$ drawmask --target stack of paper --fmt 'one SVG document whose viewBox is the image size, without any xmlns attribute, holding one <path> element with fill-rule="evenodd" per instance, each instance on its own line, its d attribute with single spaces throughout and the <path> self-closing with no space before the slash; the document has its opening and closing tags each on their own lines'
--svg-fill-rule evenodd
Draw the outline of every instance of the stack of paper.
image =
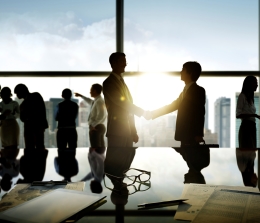
<svg viewBox="0 0 260 223">
<path fill-rule="evenodd" d="M 216 185 L 196 184 L 185 184 L 183 192 L 181 196 L 182 199 L 189 199 L 179 206 L 174 218 L 177 220 L 184 220 L 193 221 L 197 215 L 202 209 L 204 205 L 215 191 L 224 190 L 242 191 L 247 192 L 258 192 L 258 189 L 249 187 L 242 187 L 226 186 Z"/>
<path fill-rule="evenodd" d="M 0 202 L 0 212 L 4 211 L 8 209 L 16 206 L 30 200 L 40 196 L 46 193 L 54 190 L 60 188 L 69 189 L 79 191 L 83 191 L 85 186 L 85 182 L 77 182 L 73 183 L 69 183 L 66 185 L 56 185 L 51 187 L 43 186 L 32 186 L 29 184 L 17 184 L 9 193 L 4 196 Z"/>
</svg>

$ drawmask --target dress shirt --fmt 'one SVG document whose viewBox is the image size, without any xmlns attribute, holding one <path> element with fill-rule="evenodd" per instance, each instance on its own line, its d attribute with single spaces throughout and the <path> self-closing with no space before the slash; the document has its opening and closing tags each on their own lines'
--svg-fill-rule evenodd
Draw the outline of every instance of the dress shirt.
<svg viewBox="0 0 260 223">
<path fill-rule="evenodd" d="M 99 95 L 93 100 L 87 97 L 83 96 L 82 97 L 90 106 L 91 104 L 90 115 L 89 113 L 88 124 L 93 127 L 94 127 L 99 124 L 103 124 L 104 125 L 106 120 L 107 114 L 104 99 Z"/>
<path fill-rule="evenodd" d="M 1 113 L 4 113 L 4 111 L 9 110 L 11 110 L 11 114 L 5 117 L 7 118 L 4 119 L 17 119 L 19 116 L 20 112 L 19 105 L 17 101 L 13 101 L 13 100 L 11 101 L 7 104 L 4 103 L 4 101 L 0 102 L 0 108 L 2 109 Z"/>
<path fill-rule="evenodd" d="M 240 93 L 240 95 L 238 97 L 236 112 L 236 116 L 238 116 L 242 114 L 254 114 L 256 113 L 256 109 L 254 104 L 249 104 L 244 93 Z M 255 117 L 251 117 L 247 118 L 243 118 L 246 120 L 250 120 L 255 122 Z"/>
</svg>

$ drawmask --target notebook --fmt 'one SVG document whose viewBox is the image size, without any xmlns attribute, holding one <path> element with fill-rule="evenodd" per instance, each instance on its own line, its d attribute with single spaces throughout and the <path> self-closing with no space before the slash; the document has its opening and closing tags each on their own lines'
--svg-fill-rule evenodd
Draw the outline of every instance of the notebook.
<svg viewBox="0 0 260 223">
<path fill-rule="evenodd" d="M 0 219 L 14 222 L 29 223 L 54 223 L 63 221 L 77 213 L 82 210 L 90 206 L 95 204 L 105 198 L 106 196 L 90 194 L 90 193 L 83 192 L 65 189 L 57 189 L 34 199 L 14 207 L 0 213 Z"/>
</svg>

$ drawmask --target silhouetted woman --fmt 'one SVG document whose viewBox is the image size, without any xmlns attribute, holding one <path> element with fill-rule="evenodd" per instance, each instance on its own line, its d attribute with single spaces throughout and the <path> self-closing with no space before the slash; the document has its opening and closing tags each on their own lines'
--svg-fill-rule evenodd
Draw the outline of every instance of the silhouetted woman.
<svg viewBox="0 0 260 223">
<path fill-rule="evenodd" d="M 256 127 L 255 118 L 260 118 L 260 116 L 256 114 L 255 115 L 256 109 L 254 103 L 254 93 L 256 90 L 258 86 L 257 78 L 253 76 L 247 76 L 244 80 L 242 90 L 238 98 L 236 112 L 236 118 L 240 118 L 242 120 L 239 131 L 239 148 L 256 148 Z"/>
<path fill-rule="evenodd" d="M 12 96 L 10 88 L 6 87 L 4 87 L 1 91 L 1 96 L 2 100 L 0 103 L 1 117 L 0 115 L 1 123 L 1 139 L 2 145 L 5 149 L 9 148 L 16 149 L 19 144 L 19 135 L 20 131 L 19 130 L 19 126 L 16 120 L 19 116 L 20 112 L 19 110 L 19 106 L 18 102 L 12 100 L 11 96 Z"/>
</svg>

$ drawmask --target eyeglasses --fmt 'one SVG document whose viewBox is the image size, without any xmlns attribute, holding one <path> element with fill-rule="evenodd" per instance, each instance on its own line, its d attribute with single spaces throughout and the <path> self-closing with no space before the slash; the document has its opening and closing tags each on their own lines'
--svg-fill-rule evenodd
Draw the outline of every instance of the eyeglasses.
<svg viewBox="0 0 260 223">
<path fill-rule="evenodd" d="M 107 187 L 106 181 L 106 177 L 104 177 L 104 186 L 108 189 L 120 195 L 131 195 L 137 192 L 143 192 L 151 188 L 151 183 L 150 181 L 146 182 L 142 182 L 137 184 L 137 185 L 134 184 L 128 185 L 124 183 L 121 183 L 119 187 L 117 189 L 116 187 L 112 188 L 108 186 Z"/>
<path fill-rule="evenodd" d="M 113 191 L 123 192 L 122 191 L 123 188 L 127 188 L 128 194 L 133 194 L 137 192 L 138 191 L 143 191 L 147 190 L 151 187 L 151 183 L 149 181 L 151 176 L 151 172 L 139 169 L 133 168 L 131 168 L 124 171 L 123 170 L 123 175 L 122 177 L 118 177 L 107 173 L 105 173 L 104 178 L 104 183 L 105 187 Z M 109 188 L 106 184 L 105 175 L 109 178 L 110 178 L 113 184 L 114 184 L 114 188 Z M 136 171 L 141 172 L 139 175 L 135 175 Z M 134 185 L 137 181 L 139 184 L 137 187 Z"/>
</svg>

